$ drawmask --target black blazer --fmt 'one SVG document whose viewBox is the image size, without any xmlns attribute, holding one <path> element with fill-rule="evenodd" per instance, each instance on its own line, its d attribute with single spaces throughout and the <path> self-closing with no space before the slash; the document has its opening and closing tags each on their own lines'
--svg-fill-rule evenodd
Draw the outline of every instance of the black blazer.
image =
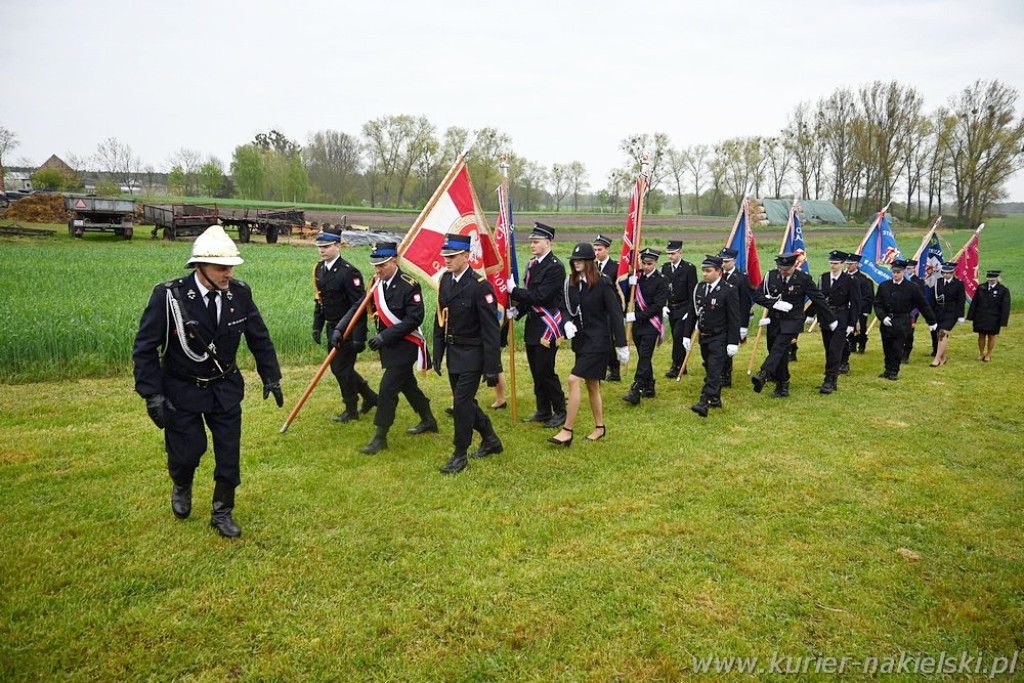
<svg viewBox="0 0 1024 683">
<path fill-rule="evenodd" d="M 834 287 L 832 283 L 832 276 L 830 271 L 821 274 L 819 281 L 819 286 L 830 308 L 839 322 L 836 330 L 845 334 L 846 326 L 853 326 L 859 317 L 861 297 L 859 287 L 854 279 L 845 270 L 839 273 Z"/>
<path fill-rule="evenodd" d="M 275 349 L 268 330 L 253 299 L 249 285 L 234 279 L 222 296 L 219 323 L 215 329 L 194 277 L 190 275 L 156 286 L 143 313 L 133 347 L 135 389 L 143 398 L 163 393 L 178 407 L 208 404 L 211 393 L 222 408 L 227 409 L 240 403 L 244 395 L 244 380 L 237 368 L 222 380 L 200 389 L 192 378 L 208 378 L 218 376 L 220 372 L 212 359 L 201 362 L 194 361 L 186 355 L 178 335 L 174 317 L 169 315 L 168 292 L 173 289 L 179 293 L 184 317 L 199 322 L 199 331 L 206 340 L 215 344 L 218 357 L 230 366 L 234 366 L 238 347 L 243 336 L 256 361 L 257 371 L 264 383 L 280 381 L 281 374 Z"/>
<path fill-rule="evenodd" d="M 696 269 L 694 265 L 684 260 L 680 260 L 673 272 L 673 264 L 669 263 L 663 264 L 661 271 L 668 283 L 668 294 L 667 305 L 670 310 L 669 319 L 673 321 L 683 318 L 690 303 L 694 289 L 698 282 Z"/>
<path fill-rule="evenodd" d="M 603 275 L 600 281 L 591 288 L 586 284 L 574 286 L 567 283 L 566 296 L 566 304 L 562 311 L 563 320 L 572 320 L 578 331 L 571 343 L 574 353 L 608 353 L 609 346 L 614 342 L 615 347 L 626 346 L 625 331 L 617 285 Z"/>
<path fill-rule="evenodd" d="M 335 327 L 340 319 L 355 306 L 360 304 L 365 295 L 365 282 L 359 270 L 343 258 L 339 257 L 329 270 L 321 260 L 314 266 L 314 281 L 316 292 L 313 326 L 315 330 L 322 329 L 325 323 L 331 328 Z M 351 339 L 357 342 L 365 342 L 367 326 L 365 317 L 361 317 L 352 332 Z"/>
<path fill-rule="evenodd" d="M 749 279 L 746 273 L 736 267 L 731 273 L 723 273 L 723 277 L 725 281 L 737 288 L 738 296 L 741 312 L 741 327 L 746 327 L 750 317 L 754 304 Z"/>
<path fill-rule="evenodd" d="M 916 307 L 930 325 L 936 322 L 935 315 L 919 287 L 906 279 L 898 285 L 891 279 L 880 284 L 874 298 L 874 309 L 876 317 L 882 322 L 886 317 L 891 317 L 893 326 L 899 327 L 906 332 L 910 332 L 911 324 L 910 313 Z"/>
<path fill-rule="evenodd" d="M 434 360 L 435 364 L 447 351 L 447 366 L 450 374 L 460 374 L 466 372 L 479 372 L 485 374 L 496 374 L 500 373 L 500 326 L 498 321 L 496 299 L 492 286 L 485 278 L 468 268 L 457 283 L 450 272 L 443 273 L 439 284 L 437 310 L 433 334 Z M 441 324 L 445 310 L 447 314 L 446 324 Z"/>
<path fill-rule="evenodd" d="M 655 270 L 648 276 L 644 274 L 639 274 L 637 287 L 641 290 L 644 299 L 648 306 L 646 310 L 641 310 L 639 304 L 635 304 L 634 311 L 636 320 L 633 324 L 632 333 L 633 338 L 654 335 L 658 335 L 658 331 L 650 321 L 654 318 L 661 319 L 668 297 L 668 287 L 666 279 L 659 271 Z"/>
<path fill-rule="evenodd" d="M 367 315 L 375 320 L 375 332 L 383 337 L 384 344 L 380 351 L 381 364 L 383 368 L 398 367 L 415 364 L 418 354 L 418 348 L 413 342 L 406 340 L 405 336 L 417 330 L 423 322 L 425 313 L 422 293 L 419 281 L 398 269 L 383 296 L 388 308 L 401 321 L 389 327 L 385 325 L 376 307 L 374 298 L 370 299 L 367 310 Z M 358 307 L 357 303 L 339 324 L 343 330 Z"/>
<path fill-rule="evenodd" d="M 531 259 L 527 267 L 522 286 L 515 289 L 512 296 L 518 310 L 517 319 L 527 316 L 523 337 L 526 345 L 538 345 L 546 328 L 540 315 L 532 310 L 532 306 L 540 306 L 554 313 L 563 307 L 563 287 L 566 273 L 564 264 L 551 251 L 540 261 Z"/>
<path fill-rule="evenodd" d="M 778 322 L 781 334 L 796 335 L 802 333 L 806 314 L 804 308 L 805 297 L 810 299 L 819 317 L 819 325 L 828 326 L 837 319 L 829 308 L 824 296 L 810 275 L 799 269 L 795 269 L 788 282 L 784 283 L 784 278 L 778 270 L 769 271 L 760 287 L 752 291 L 754 300 L 767 309 L 770 318 Z M 772 308 L 773 303 L 780 300 L 785 301 L 792 305 L 791 311 L 785 313 Z"/>
<path fill-rule="evenodd" d="M 951 330 L 959 318 L 964 317 L 964 310 L 966 302 L 965 288 L 962 282 L 954 276 L 947 284 L 943 277 L 937 278 L 933 288 L 933 298 L 932 302 L 938 325 L 940 329 Z"/>
<path fill-rule="evenodd" d="M 1007 287 L 1001 283 L 997 283 L 991 288 L 987 282 L 978 286 L 974 296 L 971 301 L 966 318 L 973 321 L 975 331 L 985 330 L 995 334 L 1001 327 L 1007 326 L 1011 307 L 1011 300 L 1010 293 Z"/>
<path fill-rule="evenodd" d="M 740 331 L 742 315 L 738 289 L 722 277 L 710 291 L 706 291 L 706 282 L 697 285 L 687 307 L 687 313 L 683 326 L 683 337 L 691 337 L 695 328 L 701 332 L 700 340 L 707 342 L 720 338 L 727 344 L 739 345 L 740 339 Z"/>
</svg>

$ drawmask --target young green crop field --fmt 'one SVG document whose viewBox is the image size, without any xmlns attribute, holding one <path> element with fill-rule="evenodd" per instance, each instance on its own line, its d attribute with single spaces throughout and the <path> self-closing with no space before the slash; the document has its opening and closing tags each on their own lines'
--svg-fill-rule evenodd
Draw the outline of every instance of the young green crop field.
<svg viewBox="0 0 1024 683">
<path fill-rule="evenodd" d="M 132 387 L 130 351 L 138 319 L 154 284 L 182 275 L 191 244 L 108 238 L 0 239 L 0 680 L 460 680 L 679 680 L 708 665 L 708 680 L 740 678 L 739 665 L 770 678 L 811 678 L 845 656 L 844 675 L 855 681 L 891 671 L 910 681 L 943 658 L 942 678 L 1021 678 L 1024 625 L 1024 404 L 1019 380 L 1024 372 L 1022 218 L 991 220 L 981 239 L 981 269 L 1000 268 L 1018 302 L 990 363 L 980 363 L 970 326 L 955 329 L 947 366 L 931 370 L 925 329 L 897 383 L 876 378 L 884 365 L 876 332 L 831 397 L 818 394 L 824 359 L 819 334 L 802 334 L 789 400 L 753 393 L 745 373 L 754 343 L 740 347 L 734 387 L 723 392 L 724 407 L 703 420 L 690 412 L 704 377 L 698 360 L 680 383 L 660 378 L 669 364 L 668 344 L 655 353 L 658 396 L 634 408 L 619 400 L 628 384 L 602 384 L 609 437 L 595 444 L 582 440 L 594 423 L 584 404 L 573 447 L 559 450 L 544 442 L 554 431 L 511 422 L 508 410 L 491 412 L 506 449 L 451 478 L 437 473 L 452 451 L 448 379 L 429 374 L 420 380 L 441 422 L 440 434 L 404 435 L 417 419 L 403 398 L 387 450 L 373 457 L 357 452 L 374 433 L 370 416 L 343 426 L 329 421 L 342 407 L 329 372 L 285 435 L 278 431 L 326 352 L 310 339 L 314 248 L 308 243 L 240 244 L 245 261 L 235 275 L 251 284 L 284 365 L 285 409 L 263 401 L 249 353 L 239 352 L 249 391 L 243 403 L 242 478 L 235 514 L 244 536 L 231 542 L 208 527 L 212 453 L 197 471 L 193 516 L 185 522 L 172 517 L 162 439 Z M 821 244 L 808 232 L 812 271 L 822 272 L 829 249 L 853 249 L 859 237 Z M 534 408 L 525 355 L 516 349 L 519 414 Z M 778 250 L 778 232 L 757 233 L 763 264 Z M 357 367 L 375 386 L 381 373 L 374 354 L 365 352 Z M 721 247 L 722 240 L 685 244 L 688 261 Z M 923 233 L 896 230 L 904 250 L 913 252 Z M 368 274 L 366 248 L 343 253 Z M 573 362 L 565 350 L 557 358 L 563 382 Z M 945 235 L 959 249 L 968 232 Z M 482 386 L 479 401 L 489 406 L 494 393 Z"/>
</svg>

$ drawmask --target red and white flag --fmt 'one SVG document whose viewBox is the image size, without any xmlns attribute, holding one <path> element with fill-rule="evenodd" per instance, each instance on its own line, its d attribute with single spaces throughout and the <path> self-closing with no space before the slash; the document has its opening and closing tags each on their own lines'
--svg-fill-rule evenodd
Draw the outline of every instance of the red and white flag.
<svg viewBox="0 0 1024 683">
<path fill-rule="evenodd" d="M 502 259 L 488 226 L 482 209 L 470 181 L 464 158 L 460 156 L 412 227 L 401 256 L 405 266 L 418 273 L 436 289 L 445 270 L 445 263 L 439 252 L 447 234 L 469 235 L 471 239 L 470 267 L 486 275 L 498 296 L 499 303 L 507 298 Z"/>
<path fill-rule="evenodd" d="M 637 177 L 630 200 L 629 211 L 623 235 L 623 243 L 617 273 L 617 281 L 621 283 L 631 275 L 635 260 L 634 250 L 639 248 L 640 235 L 638 233 L 638 226 L 640 225 L 639 214 L 642 204 L 642 197 L 645 187 L 646 173 L 642 172 Z"/>
</svg>

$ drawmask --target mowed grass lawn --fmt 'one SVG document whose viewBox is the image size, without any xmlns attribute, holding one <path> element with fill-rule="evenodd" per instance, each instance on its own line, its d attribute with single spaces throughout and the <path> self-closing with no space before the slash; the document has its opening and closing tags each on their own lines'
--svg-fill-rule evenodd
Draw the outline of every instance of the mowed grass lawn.
<svg viewBox="0 0 1024 683">
<path fill-rule="evenodd" d="M 687 677 L 708 657 L 756 656 L 765 675 L 775 657 L 895 658 L 980 656 L 981 667 L 1024 648 L 1024 485 L 1021 312 L 1015 311 L 990 363 L 980 363 L 970 328 L 957 328 L 946 367 L 929 369 L 926 331 L 897 383 L 876 378 L 883 361 L 876 332 L 832 397 L 817 394 L 824 362 L 818 334 L 802 335 L 790 400 L 754 394 L 745 375 L 752 343 L 737 356 L 736 386 L 724 392 L 725 407 L 703 421 L 687 409 L 700 393 L 701 367 L 678 383 L 659 378 L 669 365 L 668 346 L 657 351 L 658 397 L 634 409 L 619 399 L 627 385 L 604 384 L 608 438 L 594 445 L 583 441 L 593 422 L 585 407 L 577 424 L 578 442 L 565 450 L 544 443 L 553 431 L 511 422 L 507 411 L 493 413 L 506 453 L 472 462 L 463 474 L 445 478 L 436 471 L 452 451 L 448 380 L 431 375 L 420 380 L 441 420 L 441 433 L 409 438 L 402 431 L 417 420 L 403 398 L 388 450 L 372 458 L 358 453 L 374 432 L 369 418 L 343 427 L 328 420 L 341 406 L 329 374 L 286 434 L 278 431 L 324 353 L 310 341 L 312 247 L 248 244 L 237 276 L 251 283 L 284 360 L 285 410 L 263 401 L 248 352 L 241 353 L 249 389 L 244 405 L 242 476 L 235 515 L 244 532 L 238 541 L 222 540 L 208 525 L 212 453 L 198 471 L 193 518 L 183 522 L 172 517 L 162 440 L 132 389 L 129 346 L 152 285 L 180 273 L 190 245 L 88 238 L 0 241 L 0 575 L 0 680 L 674 680 Z M 982 268 L 1004 267 L 1008 284 L 1023 303 L 1021 220 L 991 221 L 982 238 Z M 517 356 L 519 413 L 533 412 L 532 390 L 523 352 Z M 808 232 L 814 272 L 824 271 L 827 250 L 855 247 L 857 236 L 838 244 L 817 244 Z M 358 367 L 375 384 L 380 366 L 367 352 Z M 773 233 L 759 240 L 766 263 L 779 246 Z M 721 243 L 686 245 L 690 261 Z M 558 367 L 564 380 L 572 364 L 571 352 L 561 352 Z M 911 252 L 922 232 L 899 237 Z M 349 252 L 364 267 L 366 249 Z"/>
</svg>

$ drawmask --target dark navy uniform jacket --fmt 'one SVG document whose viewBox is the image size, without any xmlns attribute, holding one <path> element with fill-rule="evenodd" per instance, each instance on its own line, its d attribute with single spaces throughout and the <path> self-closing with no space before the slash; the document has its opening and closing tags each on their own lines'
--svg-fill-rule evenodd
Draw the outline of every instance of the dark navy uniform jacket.
<svg viewBox="0 0 1024 683">
<path fill-rule="evenodd" d="M 893 280 L 887 280 L 879 285 L 874 301 L 874 309 L 876 317 L 882 322 L 887 317 L 892 318 L 891 323 L 909 332 L 911 326 L 910 317 L 911 311 L 916 307 L 930 325 L 935 323 L 935 315 L 918 286 L 905 278 L 899 285 Z"/>
<path fill-rule="evenodd" d="M 741 327 L 746 327 L 749 320 L 751 311 L 753 307 L 753 302 L 750 283 L 747 274 L 738 268 L 734 268 L 731 273 L 727 273 L 723 272 L 723 279 L 730 284 L 737 288 L 738 296 L 740 305 Z"/>
<path fill-rule="evenodd" d="M 438 291 L 437 315 L 433 332 L 434 362 L 447 352 L 447 366 L 450 374 L 460 374 L 466 372 L 479 372 L 485 374 L 497 374 L 501 372 L 500 355 L 500 327 L 497 316 L 497 306 L 493 288 L 486 278 L 467 268 L 456 284 L 451 272 L 445 272 L 440 279 Z M 441 320 L 447 310 L 446 324 Z"/>
<path fill-rule="evenodd" d="M 540 315 L 531 309 L 535 305 L 540 306 L 555 314 L 563 305 L 563 288 L 566 271 L 564 264 L 550 251 L 540 262 L 532 258 L 527 267 L 522 286 L 515 290 L 513 296 L 518 312 L 517 319 L 527 316 L 523 335 L 524 343 L 528 345 L 537 345 L 541 343 L 541 338 L 547 329 Z"/>
<path fill-rule="evenodd" d="M 331 330 L 352 307 L 360 304 L 365 295 L 365 283 L 359 269 L 343 258 L 339 256 L 328 270 L 324 261 L 318 262 L 314 269 L 314 281 L 317 293 L 315 304 L 313 329 L 322 329 L 325 322 Z M 366 318 L 361 316 L 349 339 L 355 342 L 366 342 Z"/>
<path fill-rule="evenodd" d="M 633 338 L 660 334 L 651 321 L 652 317 L 661 320 L 668 297 L 668 285 L 665 277 L 658 271 L 654 269 L 649 276 L 641 272 L 638 275 L 637 285 L 647 305 L 647 309 L 641 310 L 638 302 L 634 307 L 635 319 L 632 329 Z"/>
<path fill-rule="evenodd" d="M 237 350 L 243 336 L 256 361 L 257 371 L 264 383 L 280 381 L 281 374 L 274 346 L 267 327 L 253 300 L 250 288 L 240 280 L 231 280 L 228 290 L 221 295 L 221 309 L 219 323 L 215 330 L 193 273 L 185 277 L 156 286 L 143 313 L 133 349 L 135 386 L 137 393 L 144 397 L 162 393 L 179 409 L 196 408 L 207 410 L 213 406 L 208 401 L 211 394 L 222 408 L 229 408 L 240 403 L 244 395 L 244 381 L 235 364 Z M 226 376 L 204 388 L 197 386 L 196 379 L 214 378 L 221 374 L 212 358 L 199 363 L 188 357 L 183 350 L 174 317 L 170 313 L 167 294 L 173 287 L 179 292 L 184 318 L 197 321 L 201 336 L 215 345 L 217 355 L 230 370 Z"/>
<path fill-rule="evenodd" d="M 846 271 L 840 272 L 833 287 L 831 270 L 821 274 L 819 280 L 820 288 L 830 309 L 835 315 L 839 322 L 836 332 L 845 334 L 845 327 L 854 325 L 860 315 L 861 295 L 858 284 L 852 276 Z"/>
<path fill-rule="evenodd" d="M 951 330 L 955 325 L 958 319 L 964 316 L 966 297 L 964 285 L 955 275 L 948 283 L 941 277 L 937 278 L 933 290 L 932 304 L 937 320 L 940 329 Z"/>
<path fill-rule="evenodd" d="M 670 321 L 676 321 L 684 316 L 692 298 L 693 291 L 698 282 L 696 267 L 682 258 L 674 269 L 671 262 L 664 264 L 661 269 L 662 274 L 666 278 L 668 286 L 668 294 L 667 305 L 670 310 L 669 317 Z"/>
<path fill-rule="evenodd" d="M 1007 326 L 1011 307 L 1010 293 L 1007 287 L 1000 282 L 991 287 L 987 282 L 979 285 L 972 300 L 966 318 L 974 322 L 975 331 L 987 330 L 991 333 L 997 333 L 1001 327 Z"/>
<path fill-rule="evenodd" d="M 701 335 L 700 340 L 709 341 L 721 336 L 727 345 L 736 345 L 740 344 L 741 310 L 738 289 L 722 277 L 709 291 L 705 282 L 697 285 L 687 307 L 687 316 L 684 322 L 683 337 L 691 337 L 696 326 Z"/>
<path fill-rule="evenodd" d="M 819 325 L 828 326 L 837 319 L 829 308 L 824 296 L 809 274 L 797 268 L 793 272 L 787 284 L 781 273 L 776 269 L 768 272 L 761 286 L 753 291 L 754 301 L 768 309 L 769 318 L 778 322 L 780 333 L 788 335 L 797 335 L 803 331 L 805 316 L 804 305 L 805 297 L 810 299 L 819 317 Z M 792 305 L 790 312 L 782 312 L 771 307 L 778 300 L 786 301 Z"/>
<path fill-rule="evenodd" d="M 562 309 L 563 320 L 571 320 L 578 330 L 571 343 L 574 353 L 606 353 L 614 341 L 614 347 L 626 347 L 625 330 L 619 295 L 619 287 L 604 275 L 592 288 L 586 283 L 579 283 L 575 286 L 568 284 L 566 307 Z"/>
<path fill-rule="evenodd" d="M 384 344 L 380 350 L 381 363 L 383 368 L 397 367 L 414 364 L 418 356 L 418 346 L 404 337 L 414 332 L 420 327 L 424 319 L 424 304 L 420 285 L 417 280 L 398 269 L 382 295 L 389 311 L 401 321 L 388 327 L 383 321 L 375 305 L 375 299 L 371 297 L 367 314 L 375 320 L 376 333 L 383 337 Z M 346 322 L 358 306 L 358 304 L 345 317 Z"/>
</svg>

